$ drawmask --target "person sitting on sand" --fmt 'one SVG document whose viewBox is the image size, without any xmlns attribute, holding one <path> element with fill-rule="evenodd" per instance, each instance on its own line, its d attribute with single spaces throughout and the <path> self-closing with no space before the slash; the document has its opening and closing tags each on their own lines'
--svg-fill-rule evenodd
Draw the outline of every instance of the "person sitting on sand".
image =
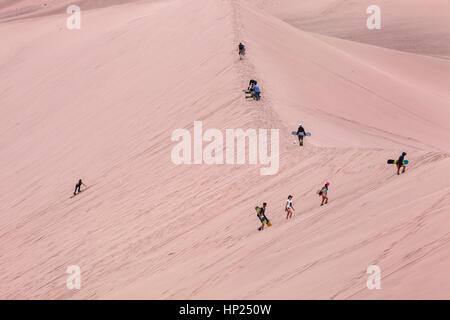
<svg viewBox="0 0 450 320">
<path fill-rule="evenodd" d="M 251 93 L 253 91 L 253 87 L 257 84 L 257 81 L 252 79 L 249 81 L 249 85 L 247 90 L 246 93 Z"/>
<path fill-rule="evenodd" d="M 246 96 L 246 98 L 252 98 L 256 100 L 259 100 L 260 98 L 260 89 L 258 85 L 256 80 L 250 80 L 248 89 L 244 92 L 247 94 L 250 94 L 250 96 Z"/>
<path fill-rule="evenodd" d="M 254 85 L 253 90 L 252 97 L 257 101 L 261 100 L 260 99 L 260 89 L 258 85 L 256 85 L 258 84 Z"/>
</svg>

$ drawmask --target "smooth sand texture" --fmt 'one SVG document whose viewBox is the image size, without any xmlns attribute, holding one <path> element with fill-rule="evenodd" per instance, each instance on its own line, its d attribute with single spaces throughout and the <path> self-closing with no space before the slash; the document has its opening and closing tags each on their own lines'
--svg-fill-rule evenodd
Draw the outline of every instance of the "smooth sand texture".
<svg viewBox="0 0 450 320">
<path fill-rule="evenodd" d="M 174 0 L 170 1 L 141 1 L 83 11 L 81 31 L 67 31 L 64 1 L 52 3 L 58 10 L 29 17 L 16 16 L 0 25 L 0 114 L 0 181 L 0 298 L 104 299 L 218 299 L 450 299 L 450 122 L 450 60 L 393 50 L 302 31 L 279 18 L 270 8 L 235 0 Z M 274 176 L 260 176 L 259 165 L 174 165 L 169 157 L 174 144 L 169 137 L 177 127 L 192 130 L 194 121 L 202 119 L 204 128 L 280 128 L 280 172 Z M 66 267 L 77 264 L 82 269 L 82 290 L 66 289 Z M 368 290 L 366 268 L 374 263 L 382 269 L 382 290 Z M 258 79 L 264 96 L 259 102 L 244 100 L 243 91 L 252 77 Z M 254 207 L 267 201 L 267 215 L 274 225 L 260 233 Z M 397 157 L 404 150 L 410 162 L 406 173 L 397 177 L 394 167 L 385 160 Z M 301 150 L 290 133 L 300 121 L 312 133 Z M 329 204 L 322 207 L 316 192 L 326 180 L 330 181 Z M 284 206 L 287 195 L 292 194 L 296 210 L 290 222 L 285 220 Z M 91 187 L 71 200 L 74 184 L 80 177 Z M 247 44 L 247 55 L 241 62 L 236 54 L 239 40 Z M 22 1 L 28 5 L 40 5 L 42 1 Z"/>
<path fill-rule="evenodd" d="M 426 2 L 422 0 L 325 0 L 247 0 L 251 5 L 262 9 L 303 30 L 346 39 L 404 51 L 435 56 L 450 59 L 450 0 L 434 0 Z M 368 31 L 366 25 L 369 15 L 366 11 L 371 5 L 376 5 L 380 8 L 381 18 L 381 30 Z"/>
</svg>

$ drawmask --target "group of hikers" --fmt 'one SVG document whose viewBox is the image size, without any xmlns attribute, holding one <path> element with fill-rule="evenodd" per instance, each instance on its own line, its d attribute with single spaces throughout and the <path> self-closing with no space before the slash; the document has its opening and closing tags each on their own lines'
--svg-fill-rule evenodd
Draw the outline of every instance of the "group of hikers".
<svg viewBox="0 0 450 320">
<path fill-rule="evenodd" d="M 259 231 L 263 230 L 265 225 L 271 226 L 271 224 L 265 213 L 266 211 L 267 203 L 263 203 L 263 207 L 256 207 L 257 216 L 260 220 L 262 224 L 258 229 Z M 330 183 L 328 180 L 321 189 L 316 192 L 321 198 L 321 202 L 320 207 L 328 203 L 328 191 Z M 292 218 L 293 211 L 295 211 L 295 209 L 292 202 L 293 196 L 289 195 L 286 202 L 284 209 L 286 215 L 286 219 Z M 397 171 L 397 175 L 400 175 L 400 171 L 404 174 L 406 169 L 405 160 L 406 152 L 402 152 L 402 153 L 399 157 L 396 162 Z M 300 131 L 301 124 L 299 124 L 299 129 Z M 300 145 L 302 145 L 302 141 L 300 141 Z"/>
<path fill-rule="evenodd" d="M 251 79 L 249 83 L 248 89 L 244 90 L 246 94 L 246 98 L 252 98 L 256 100 L 260 100 L 260 96 L 261 92 L 256 80 Z M 257 216 L 260 220 L 262 224 L 257 230 L 263 230 L 265 225 L 271 226 L 271 224 L 269 220 L 265 214 L 267 203 L 263 203 L 262 207 L 256 207 Z M 322 200 L 320 206 L 328 203 L 328 190 L 330 183 L 327 181 L 323 187 L 317 192 L 321 199 Z M 286 219 L 292 218 L 293 211 L 295 211 L 292 202 L 293 195 L 289 195 L 285 207 Z M 307 134 L 305 129 L 301 123 L 299 122 L 297 132 L 292 132 L 292 134 L 297 134 L 299 142 L 299 146 L 303 146 L 303 142 L 304 138 Z M 404 173 L 406 169 L 404 156 L 405 158 L 406 154 L 404 151 L 396 162 L 397 168 L 397 175 L 399 175 L 402 168 L 402 173 Z M 242 41 L 238 46 L 238 51 L 240 60 L 242 60 L 245 55 L 246 49 Z"/>
<path fill-rule="evenodd" d="M 265 225 L 270 226 L 272 225 L 266 215 L 267 203 L 264 202 L 262 207 L 254 207 L 261 222 L 261 226 L 257 229 L 260 231 L 264 229 Z M 248 89 L 243 91 L 247 94 L 251 95 L 245 98 L 252 98 L 256 100 L 260 100 L 260 89 L 257 83 L 257 81 L 252 79 L 249 83 Z M 321 202 L 320 207 L 328 203 L 328 191 L 330 183 L 327 181 L 325 184 L 317 193 L 321 198 Z M 284 209 L 286 215 L 286 219 L 291 219 L 295 209 L 292 202 L 293 196 L 289 194 Z M 403 152 L 396 162 L 397 170 L 397 175 L 400 175 L 400 170 L 403 174 L 406 170 L 405 161 L 406 152 Z M 303 139 L 306 134 L 306 130 L 300 122 L 296 133 L 298 137 L 300 146 L 303 146 Z M 81 186 L 86 186 L 80 178 L 76 186 L 73 195 L 74 196 L 81 192 Z M 245 54 L 245 46 L 239 42 L 238 51 L 241 60 Z"/>
<path fill-rule="evenodd" d="M 260 219 L 261 225 L 258 229 L 260 231 L 264 230 L 264 225 L 271 226 L 271 221 L 267 218 L 266 213 L 267 204 L 265 201 L 261 207 L 254 207 L 257 213 L 257 217 Z M 286 215 L 286 220 L 291 219 L 293 212 L 295 209 L 293 205 L 293 195 L 288 195 L 284 208 Z M 330 183 L 327 181 L 323 187 L 317 192 L 320 197 L 321 195 L 322 201 L 321 206 L 328 203 L 328 190 Z"/>
</svg>

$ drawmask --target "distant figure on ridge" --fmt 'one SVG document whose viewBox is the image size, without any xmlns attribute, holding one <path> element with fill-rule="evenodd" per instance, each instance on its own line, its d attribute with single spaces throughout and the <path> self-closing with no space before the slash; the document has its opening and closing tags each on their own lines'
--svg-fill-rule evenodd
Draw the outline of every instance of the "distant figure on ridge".
<svg viewBox="0 0 450 320">
<path fill-rule="evenodd" d="M 81 188 L 82 184 L 83 186 L 87 186 L 82 182 L 82 179 L 79 179 L 79 180 L 75 187 L 74 196 L 77 194 L 77 190 L 79 194 L 81 192 Z"/>
<path fill-rule="evenodd" d="M 238 47 L 238 51 L 240 59 L 241 60 L 245 55 L 245 47 L 241 42 Z"/>
</svg>

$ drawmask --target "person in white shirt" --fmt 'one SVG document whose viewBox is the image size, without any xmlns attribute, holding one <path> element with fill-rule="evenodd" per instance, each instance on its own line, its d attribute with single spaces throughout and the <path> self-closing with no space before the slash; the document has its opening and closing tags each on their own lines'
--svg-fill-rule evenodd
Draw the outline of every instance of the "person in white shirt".
<svg viewBox="0 0 450 320">
<path fill-rule="evenodd" d="M 285 206 L 286 215 L 286 219 L 288 219 L 292 217 L 292 214 L 295 210 L 293 206 L 292 201 L 293 196 L 291 195 L 289 195 Z"/>
</svg>

